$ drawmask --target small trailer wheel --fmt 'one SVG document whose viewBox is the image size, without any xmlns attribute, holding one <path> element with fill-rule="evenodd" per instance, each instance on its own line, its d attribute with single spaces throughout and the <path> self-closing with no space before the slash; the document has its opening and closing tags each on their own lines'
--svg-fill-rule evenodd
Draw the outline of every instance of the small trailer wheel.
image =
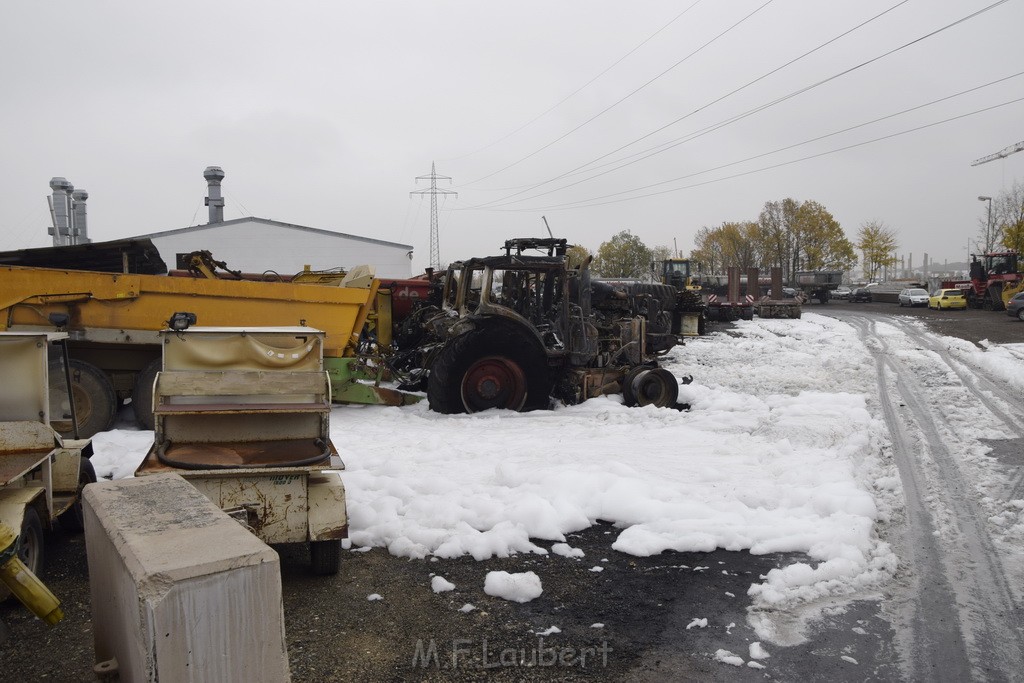
<svg viewBox="0 0 1024 683">
<path fill-rule="evenodd" d="M 29 505 L 25 509 L 19 536 L 18 556 L 28 569 L 34 574 L 39 575 L 43 569 L 44 559 L 44 539 L 42 522 L 36 509 Z"/>
<path fill-rule="evenodd" d="M 313 541 L 309 543 L 312 573 L 323 576 L 337 574 L 340 568 L 341 558 L 341 540 L 328 540 L 326 541 Z"/>
<path fill-rule="evenodd" d="M 98 482 L 94 467 L 89 459 L 83 456 L 80 463 L 79 483 L 76 502 L 59 518 L 61 523 L 68 531 L 79 532 L 84 531 L 84 514 L 82 497 L 84 488 L 87 484 Z"/>
</svg>

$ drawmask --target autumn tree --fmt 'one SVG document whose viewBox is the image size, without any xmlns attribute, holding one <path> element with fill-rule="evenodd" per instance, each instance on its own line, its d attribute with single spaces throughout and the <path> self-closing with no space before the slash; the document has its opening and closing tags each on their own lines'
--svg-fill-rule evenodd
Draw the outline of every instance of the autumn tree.
<svg viewBox="0 0 1024 683">
<path fill-rule="evenodd" d="M 864 274 L 868 280 L 875 280 L 883 268 L 895 265 L 897 261 L 895 250 L 898 245 L 895 231 L 887 226 L 881 221 L 874 220 L 863 224 L 858 233 L 856 247 L 861 251 Z"/>
<path fill-rule="evenodd" d="M 727 222 L 716 228 L 701 227 L 695 238 L 696 247 L 691 253 L 690 260 L 700 264 L 701 270 L 707 273 L 721 273 L 728 267 L 750 268 L 759 266 L 758 244 L 760 227 L 757 222 Z"/>
<path fill-rule="evenodd" d="M 593 263 L 593 271 L 597 276 L 611 278 L 640 278 L 650 271 L 651 251 L 638 237 L 631 234 L 628 230 L 624 230 L 600 245 Z"/>
<path fill-rule="evenodd" d="M 1004 191 L 995 199 L 994 220 L 998 227 L 998 232 L 1003 248 L 1024 252 L 1024 183 L 1016 181 L 1010 189 Z"/>
<path fill-rule="evenodd" d="M 576 268 L 583 264 L 588 258 L 593 256 L 593 253 L 585 247 L 580 245 L 570 245 L 566 251 L 567 261 L 568 268 Z"/>
<path fill-rule="evenodd" d="M 760 264 L 762 268 L 780 267 L 784 268 L 784 277 L 789 278 L 794 240 L 794 225 L 799 204 L 795 199 L 789 198 L 783 200 L 766 202 L 758 218 L 759 236 L 758 251 L 760 255 Z"/>
<path fill-rule="evenodd" d="M 846 237 L 840 225 L 824 206 L 814 201 L 808 201 L 799 205 L 793 218 L 793 233 L 799 236 L 799 250 L 795 251 L 793 256 L 794 270 L 848 270 L 857 262 L 853 244 Z"/>
</svg>

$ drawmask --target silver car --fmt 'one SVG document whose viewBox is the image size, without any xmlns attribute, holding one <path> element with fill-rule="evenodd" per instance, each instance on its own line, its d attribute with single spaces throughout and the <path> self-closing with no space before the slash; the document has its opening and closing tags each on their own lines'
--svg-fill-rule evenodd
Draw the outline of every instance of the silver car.
<svg viewBox="0 0 1024 683">
<path fill-rule="evenodd" d="M 928 306 L 929 293 L 924 289 L 915 288 L 909 288 L 901 291 L 899 295 L 899 306 Z"/>
<path fill-rule="evenodd" d="M 1013 296 L 1007 304 L 1007 314 L 1013 317 L 1017 317 L 1019 320 L 1024 321 L 1024 292 L 1020 292 Z"/>
</svg>

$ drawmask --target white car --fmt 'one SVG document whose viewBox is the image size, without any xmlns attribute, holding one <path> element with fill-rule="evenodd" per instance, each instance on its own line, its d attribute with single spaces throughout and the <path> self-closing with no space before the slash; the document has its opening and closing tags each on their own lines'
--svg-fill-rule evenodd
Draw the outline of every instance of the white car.
<svg viewBox="0 0 1024 683">
<path fill-rule="evenodd" d="M 830 295 L 830 298 L 837 299 L 848 299 L 851 293 L 851 289 L 847 286 L 841 285 L 834 290 Z"/>
<path fill-rule="evenodd" d="M 915 288 L 909 288 L 901 291 L 899 295 L 899 304 L 901 307 L 906 306 L 928 306 L 929 294 L 925 289 Z"/>
</svg>

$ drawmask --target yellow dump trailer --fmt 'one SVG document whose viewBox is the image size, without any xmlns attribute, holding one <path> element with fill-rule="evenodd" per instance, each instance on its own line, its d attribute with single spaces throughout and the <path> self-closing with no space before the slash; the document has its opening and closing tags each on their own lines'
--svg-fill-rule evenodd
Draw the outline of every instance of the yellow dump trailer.
<svg viewBox="0 0 1024 683">
<path fill-rule="evenodd" d="M 333 396 L 340 402 L 401 404 L 411 399 L 399 393 L 355 380 L 367 376 L 364 359 L 356 357 L 360 334 L 373 308 L 380 281 L 372 280 L 365 287 L 351 287 L 128 274 L 12 266 L 0 266 L 0 330 L 41 331 L 61 330 L 68 332 L 80 432 L 85 437 L 112 426 L 118 405 L 132 397 L 141 427 L 152 427 L 152 384 L 160 365 L 160 330 L 166 328 L 174 312 L 194 313 L 199 325 L 234 326 L 309 326 L 325 331 L 324 361 L 331 378 Z"/>
</svg>

